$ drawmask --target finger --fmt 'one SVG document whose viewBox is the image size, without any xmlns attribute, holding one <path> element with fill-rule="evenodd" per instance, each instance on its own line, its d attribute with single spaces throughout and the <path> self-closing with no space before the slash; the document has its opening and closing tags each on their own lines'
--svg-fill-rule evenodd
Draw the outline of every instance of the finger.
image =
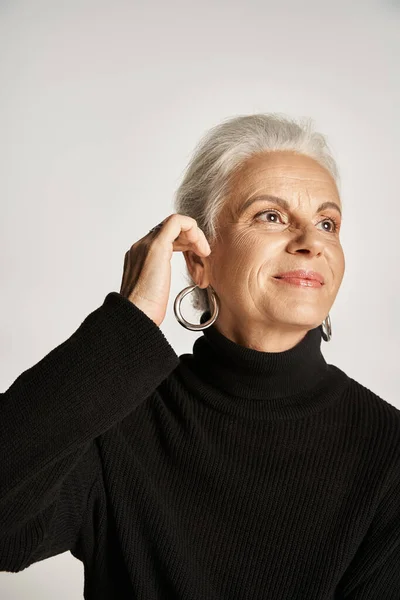
<svg viewBox="0 0 400 600">
<path fill-rule="evenodd" d="M 193 250 L 197 254 L 201 256 L 206 256 L 210 254 L 211 250 L 207 241 L 204 234 L 196 224 L 193 228 L 186 231 L 182 231 L 178 237 L 174 242 L 174 250 Z"/>
<path fill-rule="evenodd" d="M 175 214 L 170 217 L 164 224 L 157 239 L 158 239 L 160 243 L 168 241 L 175 246 L 182 244 L 188 249 L 195 247 L 201 255 L 208 255 L 211 251 L 208 243 L 203 233 L 194 219 L 185 215 Z"/>
<path fill-rule="evenodd" d="M 198 225 L 195 219 L 193 219 L 194 227 L 187 230 L 183 226 L 179 240 L 183 237 L 188 239 L 189 243 L 195 247 L 202 255 L 208 255 L 211 251 L 211 249 L 204 233 Z"/>
</svg>

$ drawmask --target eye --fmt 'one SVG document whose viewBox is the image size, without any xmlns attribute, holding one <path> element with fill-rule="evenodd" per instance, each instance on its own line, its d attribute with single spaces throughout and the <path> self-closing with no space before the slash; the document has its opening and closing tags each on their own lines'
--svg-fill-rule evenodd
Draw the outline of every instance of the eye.
<svg viewBox="0 0 400 600">
<path fill-rule="evenodd" d="M 338 226 L 338 222 L 333 218 L 326 218 L 319 222 L 318 224 L 323 224 L 328 223 L 330 222 L 333 228 L 333 229 L 323 229 L 329 233 L 333 233 L 337 232 Z"/>
<path fill-rule="evenodd" d="M 274 218 L 274 220 L 268 220 L 267 218 L 267 222 L 272 223 L 276 223 L 278 218 L 281 219 L 281 216 L 279 212 L 275 210 L 269 209 L 256 214 L 255 217 L 256 218 L 264 214 L 268 214 L 273 216 Z"/>
<path fill-rule="evenodd" d="M 280 223 L 283 223 L 282 218 L 279 212 L 273 209 L 269 209 L 260 212 L 255 215 L 255 218 L 257 218 L 264 214 L 273 217 L 273 220 L 267 219 L 269 218 L 264 219 L 264 222 L 273 223 L 278 223 L 280 219 Z M 323 230 L 329 233 L 336 233 L 338 230 L 339 224 L 337 220 L 333 217 L 329 217 L 324 219 L 318 223 L 318 225 L 322 224 L 331 223 L 331 227 L 332 228 L 328 229 L 323 225 Z"/>
</svg>

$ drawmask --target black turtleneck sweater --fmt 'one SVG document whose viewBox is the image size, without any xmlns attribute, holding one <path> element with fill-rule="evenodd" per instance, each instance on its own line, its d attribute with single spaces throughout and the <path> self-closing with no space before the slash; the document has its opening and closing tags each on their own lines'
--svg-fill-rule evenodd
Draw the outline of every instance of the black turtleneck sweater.
<svg viewBox="0 0 400 600">
<path fill-rule="evenodd" d="M 116 292 L 111 292 L 68 339 L 27 370 L 0 396 L 0 570 L 18 572 L 43 559 L 68 551 L 84 564 L 84 598 L 92 600 L 340 600 L 400 600 L 400 411 L 326 361 L 321 353 L 321 329 L 312 329 L 295 347 L 280 353 L 263 352 L 235 344 L 212 325 L 194 341 L 193 353 L 178 357 L 158 326 L 137 307 Z"/>
</svg>

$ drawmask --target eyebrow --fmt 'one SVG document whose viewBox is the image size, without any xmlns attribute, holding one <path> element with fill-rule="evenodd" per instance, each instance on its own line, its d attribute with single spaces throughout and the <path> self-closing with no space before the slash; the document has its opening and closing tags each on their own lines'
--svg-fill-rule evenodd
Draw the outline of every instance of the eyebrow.
<svg viewBox="0 0 400 600">
<path fill-rule="evenodd" d="M 260 201 L 269 201 L 274 203 L 280 206 L 286 210 L 290 210 L 290 205 L 288 201 L 282 198 L 273 195 L 263 194 L 249 199 L 239 208 L 238 213 L 239 217 L 249 206 L 255 202 Z M 334 202 L 330 201 L 323 202 L 318 208 L 317 212 L 330 208 L 337 210 L 342 217 L 341 209 L 338 204 Z"/>
</svg>

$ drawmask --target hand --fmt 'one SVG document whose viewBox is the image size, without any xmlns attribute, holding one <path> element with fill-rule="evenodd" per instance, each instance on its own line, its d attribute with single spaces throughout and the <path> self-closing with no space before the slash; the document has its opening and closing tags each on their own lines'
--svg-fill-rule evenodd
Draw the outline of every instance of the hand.
<svg viewBox="0 0 400 600">
<path fill-rule="evenodd" d="M 165 317 L 170 292 L 171 280 L 171 258 L 174 251 L 182 251 L 191 250 L 199 256 L 207 256 L 212 252 L 203 231 L 198 227 L 195 219 L 178 213 L 173 213 L 163 220 L 161 229 L 150 232 L 133 244 L 126 254 L 124 264 L 120 293 L 131 301 L 159 326 L 160 326 Z"/>
</svg>

